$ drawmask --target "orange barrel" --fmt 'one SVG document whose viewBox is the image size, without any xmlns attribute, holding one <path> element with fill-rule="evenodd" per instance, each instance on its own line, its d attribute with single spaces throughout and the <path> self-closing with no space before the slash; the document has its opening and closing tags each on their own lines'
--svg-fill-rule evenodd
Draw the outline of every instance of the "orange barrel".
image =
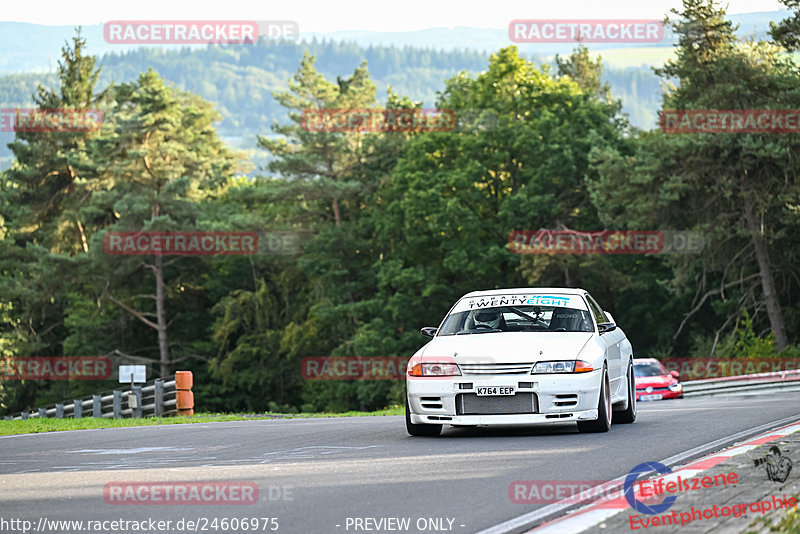
<svg viewBox="0 0 800 534">
<path fill-rule="evenodd" d="M 191 371 L 176 371 L 175 375 L 176 389 L 179 390 L 191 390 L 193 386 L 193 375 Z"/>
<path fill-rule="evenodd" d="M 179 415 L 190 416 L 194 414 L 194 402 L 193 393 L 191 389 L 193 385 L 193 376 L 191 371 L 176 371 L 175 376 L 176 390 L 176 405 Z"/>
</svg>

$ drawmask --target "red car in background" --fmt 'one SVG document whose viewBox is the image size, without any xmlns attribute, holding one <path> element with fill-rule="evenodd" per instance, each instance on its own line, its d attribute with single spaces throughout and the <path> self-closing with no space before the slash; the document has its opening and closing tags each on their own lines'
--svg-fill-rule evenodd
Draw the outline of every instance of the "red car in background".
<svg viewBox="0 0 800 534">
<path fill-rule="evenodd" d="M 682 386 L 678 380 L 679 373 L 676 371 L 669 372 L 659 360 L 652 358 L 633 359 L 637 401 L 657 400 L 666 399 L 683 398 L 683 390 Z"/>
</svg>

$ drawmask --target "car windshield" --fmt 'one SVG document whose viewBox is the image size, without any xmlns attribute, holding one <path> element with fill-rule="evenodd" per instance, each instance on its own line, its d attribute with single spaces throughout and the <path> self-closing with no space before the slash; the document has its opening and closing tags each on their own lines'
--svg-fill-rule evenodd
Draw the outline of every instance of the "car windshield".
<svg viewBox="0 0 800 534">
<path fill-rule="evenodd" d="M 504 306 L 457 312 L 449 315 L 444 322 L 439 334 L 440 336 L 475 334 L 494 332 L 593 332 L 593 326 L 588 311 L 571 308 L 530 305 Z"/>
<path fill-rule="evenodd" d="M 636 377 L 643 377 L 662 376 L 668 374 L 666 370 L 662 364 L 658 362 L 648 362 L 646 363 L 636 363 L 634 366 L 634 373 Z"/>
</svg>

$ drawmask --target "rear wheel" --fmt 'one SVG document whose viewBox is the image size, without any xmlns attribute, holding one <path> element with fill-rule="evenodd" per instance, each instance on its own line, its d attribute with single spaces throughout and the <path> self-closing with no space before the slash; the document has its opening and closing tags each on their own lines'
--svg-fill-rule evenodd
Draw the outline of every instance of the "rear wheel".
<svg viewBox="0 0 800 534">
<path fill-rule="evenodd" d="M 577 421 L 579 431 L 587 433 L 607 432 L 611 426 L 611 420 L 612 416 L 611 403 L 609 391 L 609 381 L 607 369 L 604 365 L 598 404 L 598 419 L 591 421 Z"/>
<path fill-rule="evenodd" d="M 412 436 L 436 436 L 440 435 L 442 428 L 442 424 L 415 424 L 411 422 L 409 405 L 408 403 L 408 399 L 406 399 L 405 414 L 405 420 L 407 432 Z"/>
<path fill-rule="evenodd" d="M 627 377 L 627 392 L 628 398 L 627 407 L 625 410 L 618 412 L 614 412 L 614 423 L 624 423 L 622 424 L 632 423 L 636 420 L 637 412 L 635 386 L 635 382 L 632 363 L 629 366 Z"/>
</svg>

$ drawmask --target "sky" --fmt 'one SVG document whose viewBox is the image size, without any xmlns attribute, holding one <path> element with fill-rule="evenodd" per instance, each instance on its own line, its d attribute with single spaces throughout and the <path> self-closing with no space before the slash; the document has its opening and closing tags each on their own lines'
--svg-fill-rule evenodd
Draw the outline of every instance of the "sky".
<svg viewBox="0 0 800 534">
<path fill-rule="evenodd" d="M 111 20 L 297 20 L 301 32 L 366 31 L 391 32 L 462 26 L 486 28 L 507 28 L 511 19 L 660 19 L 672 8 L 680 8 L 681 0 L 614 0 L 610 1 L 584 0 L 404 0 L 397 2 L 386 0 L 237 0 L 211 1 L 185 0 L 136 0 L 132 2 L 118 2 L 111 0 L 35 0 L 33 4 L 10 0 L 3 0 L 0 21 L 27 22 L 54 26 L 99 24 Z M 778 0 L 729 0 L 729 14 L 786 9 Z"/>
</svg>

